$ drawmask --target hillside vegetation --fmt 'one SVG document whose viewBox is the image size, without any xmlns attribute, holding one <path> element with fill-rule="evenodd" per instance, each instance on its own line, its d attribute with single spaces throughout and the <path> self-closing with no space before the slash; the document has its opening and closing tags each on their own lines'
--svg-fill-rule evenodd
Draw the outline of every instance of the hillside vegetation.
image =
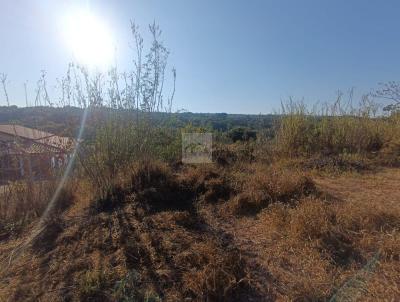
<svg viewBox="0 0 400 302">
<path fill-rule="evenodd" d="M 4 107 L 0 107 L 0 124 L 16 124 L 38 129 L 60 135 L 75 136 L 77 135 L 84 112 L 84 108 L 70 106 L 60 107 L 24 107 L 20 108 L 16 106 Z M 166 125 L 176 128 L 180 128 L 190 124 L 196 127 L 201 127 L 216 131 L 220 131 L 225 132 L 233 129 L 242 127 L 250 129 L 260 129 L 272 127 L 277 117 L 273 115 L 257 115 L 214 113 L 198 113 L 184 112 L 174 113 L 172 119 L 170 114 L 162 112 L 153 112 L 151 117 L 153 122 L 162 125 Z M 110 118 L 110 112 L 114 111 L 118 112 L 127 119 L 132 119 L 136 118 L 136 110 L 114 109 L 105 107 L 101 108 L 91 108 L 85 126 L 84 138 L 89 138 L 93 137 L 98 124 Z M 143 116 L 143 111 L 138 113 Z"/>
</svg>

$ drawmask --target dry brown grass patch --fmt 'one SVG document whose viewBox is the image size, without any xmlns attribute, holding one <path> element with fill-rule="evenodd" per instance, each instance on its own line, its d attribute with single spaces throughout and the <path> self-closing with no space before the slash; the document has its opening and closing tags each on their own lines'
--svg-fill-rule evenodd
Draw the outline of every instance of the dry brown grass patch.
<svg viewBox="0 0 400 302">
<path fill-rule="evenodd" d="M 231 301 L 240 298 L 240 295 L 248 285 L 249 277 L 246 271 L 246 266 L 244 261 L 241 257 L 237 250 L 225 250 L 221 255 L 221 247 L 211 242 L 205 243 L 195 244 L 190 251 L 177 256 L 176 262 L 180 267 L 184 267 L 188 269 L 183 275 L 182 279 L 184 285 L 183 289 L 186 294 L 201 300 L 212 301 Z M 190 266 L 196 269 L 190 271 Z"/>
<path fill-rule="evenodd" d="M 290 212 L 290 221 L 288 226 L 290 235 L 300 240 L 310 240 L 319 239 L 323 236 L 331 231 L 335 220 L 335 215 L 329 207 L 318 199 L 305 199 L 295 208 L 289 210 Z"/>
<path fill-rule="evenodd" d="M 242 214 L 248 214 L 255 213 L 272 203 L 276 202 L 293 203 L 303 196 L 306 196 L 316 192 L 315 184 L 306 174 L 296 171 L 291 171 L 284 169 L 280 169 L 272 167 L 268 168 L 254 165 L 245 173 L 238 174 L 240 193 L 231 200 L 231 208 L 235 213 Z"/>
<path fill-rule="evenodd" d="M 189 166 L 180 177 L 184 179 L 192 188 L 195 193 L 197 194 L 199 201 L 202 201 L 210 203 L 214 203 L 220 201 L 228 200 L 230 196 L 234 191 L 231 185 L 229 176 L 227 172 L 222 169 L 217 167 L 213 165 L 200 166 Z"/>
</svg>

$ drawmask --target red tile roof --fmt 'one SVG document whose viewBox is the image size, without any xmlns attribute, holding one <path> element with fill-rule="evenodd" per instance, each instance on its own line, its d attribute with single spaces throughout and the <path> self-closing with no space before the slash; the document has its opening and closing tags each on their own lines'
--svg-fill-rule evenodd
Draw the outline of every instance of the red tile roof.
<svg viewBox="0 0 400 302">
<path fill-rule="evenodd" d="M 25 153 L 36 153 L 51 152 L 68 151 L 72 149 L 76 144 L 75 140 L 71 138 L 58 136 L 53 134 L 35 129 L 25 127 L 18 125 L 0 125 L 0 133 L 2 133 L 22 139 L 25 141 L 29 141 L 29 145 L 25 143 L 23 144 L 18 143 L 10 149 L 15 149 L 14 151 L 18 150 Z"/>
</svg>

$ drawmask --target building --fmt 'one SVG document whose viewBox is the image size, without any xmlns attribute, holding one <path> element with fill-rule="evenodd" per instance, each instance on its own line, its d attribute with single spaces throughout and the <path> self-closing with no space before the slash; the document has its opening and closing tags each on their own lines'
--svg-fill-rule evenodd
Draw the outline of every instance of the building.
<svg viewBox="0 0 400 302">
<path fill-rule="evenodd" d="M 62 137 L 46 132 L 17 125 L 0 125 L 0 183 L 23 178 L 40 179 L 46 178 L 53 174 L 55 170 L 61 168 L 67 164 L 69 159 L 76 144 L 76 140 L 66 137 Z"/>
</svg>

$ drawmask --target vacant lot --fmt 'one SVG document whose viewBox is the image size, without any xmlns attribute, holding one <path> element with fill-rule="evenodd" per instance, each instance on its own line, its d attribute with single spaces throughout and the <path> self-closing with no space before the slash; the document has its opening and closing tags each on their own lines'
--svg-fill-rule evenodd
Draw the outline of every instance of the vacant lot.
<svg viewBox="0 0 400 302">
<path fill-rule="evenodd" d="M 20 301 L 41 299 L 47 301 L 59 299 L 93 301 L 132 299 L 143 300 L 149 299 L 209 301 L 327 300 L 332 297 L 363 301 L 384 299 L 395 300 L 400 297 L 399 262 L 400 191 L 397 186 L 400 180 L 400 169 L 385 169 L 372 173 L 347 173 L 335 177 L 321 176 L 310 177 L 299 171 L 279 171 L 252 165 L 232 170 L 215 166 L 186 166 L 171 168 L 162 164 L 142 164 L 132 169 L 131 185 L 117 188 L 106 200 L 93 201 L 86 193 L 88 189 L 84 184 L 74 189 L 77 198 L 65 213 L 45 222 L 44 226 L 32 239 L 29 226 L 22 234 L 0 242 L 2 264 L 0 293 L 2 300 Z"/>
</svg>

